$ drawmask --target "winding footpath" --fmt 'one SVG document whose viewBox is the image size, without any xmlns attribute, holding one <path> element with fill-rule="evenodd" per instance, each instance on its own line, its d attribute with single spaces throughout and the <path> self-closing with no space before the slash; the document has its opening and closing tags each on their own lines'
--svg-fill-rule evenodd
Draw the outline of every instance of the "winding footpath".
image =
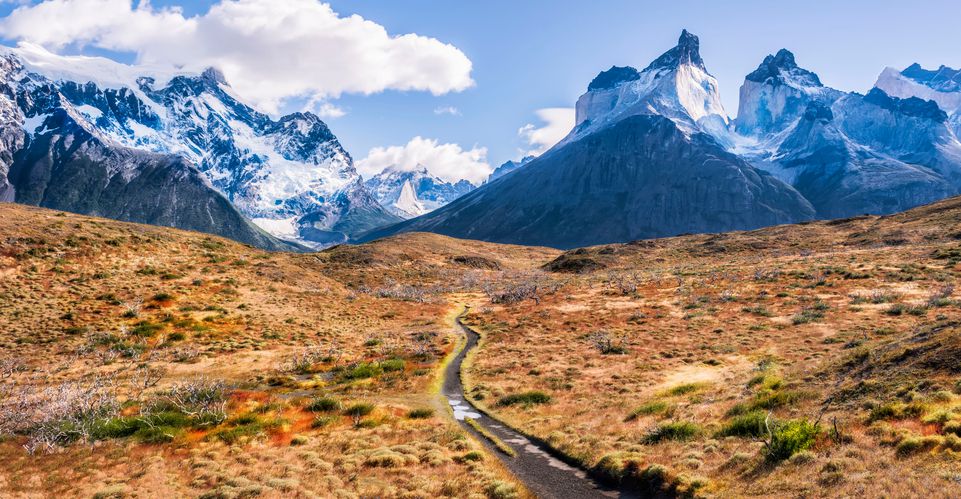
<svg viewBox="0 0 961 499">
<path fill-rule="evenodd" d="M 640 497 L 634 494 L 608 487 L 595 481 L 583 470 L 569 465 L 563 461 L 550 449 L 526 437 L 480 411 L 467 398 L 461 380 L 461 366 L 468 352 L 477 347 L 479 335 L 463 324 L 461 319 L 467 312 L 466 308 L 455 320 L 465 337 L 465 344 L 446 367 L 441 391 L 450 406 L 457 421 L 462 427 L 485 445 L 529 490 L 541 499 L 622 498 Z M 499 439 L 515 452 L 516 456 L 508 456 L 466 422 L 468 418 L 472 419 L 482 428 Z"/>
</svg>

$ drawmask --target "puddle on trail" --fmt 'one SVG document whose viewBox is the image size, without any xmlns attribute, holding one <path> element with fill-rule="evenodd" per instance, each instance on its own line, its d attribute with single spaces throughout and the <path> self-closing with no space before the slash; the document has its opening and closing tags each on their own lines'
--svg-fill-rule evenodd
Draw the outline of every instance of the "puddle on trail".
<svg viewBox="0 0 961 499">
<path fill-rule="evenodd" d="M 448 401 L 454 414 L 455 420 L 462 421 L 466 418 L 478 419 L 482 416 L 478 413 L 473 411 L 470 406 L 466 404 L 461 400 L 448 398 Z"/>
</svg>

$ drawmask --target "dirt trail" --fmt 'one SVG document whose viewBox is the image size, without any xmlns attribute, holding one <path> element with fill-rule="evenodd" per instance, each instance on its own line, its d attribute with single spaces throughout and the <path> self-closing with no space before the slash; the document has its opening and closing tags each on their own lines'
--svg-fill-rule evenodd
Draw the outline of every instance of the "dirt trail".
<svg viewBox="0 0 961 499">
<path fill-rule="evenodd" d="M 567 464 L 548 448 L 531 440 L 478 410 L 466 397 L 460 375 L 462 363 L 468 352 L 477 347 L 479 335 L 461 322 L 461 318 L 467 313 L 467 309 L 456 318 L 457 325 L 465 336 L 464 346 L 446 367 L 441 392 L 451 407 L 455 418 L 462 427 L 485 445 L 531 492 L 543 499 L 594 498 L 627 498 L 640 496 L 601 485 L 590 477 L 585 471 Z M 509 456 L 495 447 L 490 441 L 466 423 L 468 417 L 515 451 L 516 456 Z"/>
</svg>

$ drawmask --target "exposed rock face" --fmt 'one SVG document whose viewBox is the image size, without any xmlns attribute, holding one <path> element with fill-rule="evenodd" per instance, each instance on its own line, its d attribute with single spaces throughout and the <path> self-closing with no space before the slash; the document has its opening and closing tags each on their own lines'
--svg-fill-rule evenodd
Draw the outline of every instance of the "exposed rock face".
<svg viewBox="0 0 961 499">
<path fill-rule="evenodd" d="M 201 178 L 228 199 L 240 212 L 275 235 L 315 245 L 329 244 L 330 236 L 343 242 L 351 234 L 400 220 L 382 208 L 366 190 L 349 157 L 325 123 L 312 113 L 296 113 L 274 120 L 239 101 L 220 72 L 211 68 L 199 75 L 190 74 L 133 76 L 133 68 L 102 59 L 64 57 L 23 49 L 6 49 L 3 58 L 12 69 L 5 74 L 4 81 L 16 87 L 23 78 L 38 89 L 23 98 L 30 102 L 49 100 L 51 106 L 69 111 L 82 126 L 99 136 L 105 147 L 115 145 L 149 152 L 180 155 L 202 172 Z M 311 240 L 306 234 L 315 234 L 318 229 L 326 232 L 323 243 Z"/>
<path fill-rule="evenodd" d="M 587 92 L 577 100 L 575 129 L 560 145 L 572 142 L 630 116 L 650 114 L 658 114 L 669 118 L 686 131 L 718 131 L 718 139 L 726 135 L 727 117 L 720 100 L 716 79 L 708 73 L 698 50 L 699 42 L 696 36 L 684 31 L 679 40 L 678 45 L 658 58 L 640 73 L 629 67 L 621 68 L 615 67 L 598 75 L 588 88 Z"/>
<path fill-rule="evenodd" d="M 914 64 L 902 71 L 889 67 L 882 72 L 875 85 L 889 95 L 901 98 L 915 97 L 936 102 L 940 108 L 948 114 L 948 125 L 956 137 L 961 137 L 961 71 L 942 65 L 936 70 L 925 70 L 918 64 Z"/>
<path fill-rule="evenodd" d="M 463 179 L 457 182 L 448 182 L 432 174 L 424 167 L 411 171 L 406 171 L 389 168 L 365 182 L 366 189 L 370 191 L 377 201 L 397 216 L 407 219 L 427 213 L 447 204 L 475 188 L 469 181 Z M 405 185 L 410 185 L 410 192 L 404 195 Z"/>
<path fill-rule="evenodd" d="M 740 90 L 739 110 L 735 128 L 738 133 L 746 135 L 758 135 L 778 132 L 790 125 L 804 113 L 808 103 L 813 101 L 830 102 L 841 96 L 841 92 L 823 86 L 816 74 L 798 67 L 793 54 L 783 48 L 774 55 L 768 55 L 756 70 L 747 76 Z"/>
<path fill-rule="evenodd" d="M 953 188 L 944 178 L 929 169 L 901 161 L 858 144 L 840 130 L 833 112 L 825 105 L 816 101 L 810 103 L 806 111 L 780 145 L 775 157 L 782 172 L 790 175 L 791 183 L 815 207 L 819 218 L 841 218 L 868 213 L 879 214 L 893 213 L 949 196 L 953 193 Z"/>
<path fill-rule="evenodd" d="M 938 200 L 961 192 L 961 147 L 948 126 L 948 117 L 935 102 L 916 98 L 898 99 L 877 88 L 865 95 L 847 93 L 824 87 L 816 74 L 798 67 L 789 51 L 781 50 L 775 55 L 767 57 L 757 70 L 749 75 L 741 89 L 740 111 L 735 128 L 741 136 L 736 150 L 757 167 L 765 169 L 797 188 L 815 206 L 819 218 L 846 217 L 868 213 L 887 214 Z"/>
</svg>

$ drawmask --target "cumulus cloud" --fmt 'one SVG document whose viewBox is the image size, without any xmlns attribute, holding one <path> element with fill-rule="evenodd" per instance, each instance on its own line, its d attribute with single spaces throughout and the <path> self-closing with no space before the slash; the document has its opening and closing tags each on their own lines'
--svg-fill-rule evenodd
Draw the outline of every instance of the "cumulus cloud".
<svg viewBox="0 0 961 499">
<path fill-rule="evenodd" d="M 439 144 L 437 140 L 424 138 L 417 136 L 402 146 L 376 147 L 370 150 L 366 158 L 356 162 L 357 169 L 364 177 L 369 178 L 389 168 L 401 171 L 411 171 L 425 167 L 432 174 L 446 181 L 453 182 L 465 179 L 476 185 L 482 183 L 493 170 L 487 162 L 487 148 L 477 147 L 465 151 L 460 145 L 451 143 Z"/>
<path fill-rule="evenodd" d="M 438 107 L 434 109 L 434 115 L 442 115 L 447 114 L 453 116 L 460 116 L 461 114 L 458 108 L 451 106 L 441 106 L 443 107 Z"/>
<path fill-rule="evenodd" d="M 518 130 L 518 134 L 526 143 L 529 148 L 524 152 L 524 156 L 531 155 L 537 156 L 545 152 L 559 142 L 573 129 L 575 122 L 575 110 L 571 108 L 544 108 L 534 112 L 542 122 L 541 127 L 533 124 L 526 124 Z"/>
<path fill-rule="evenodd" d="M 38 44 L 55 51 L 68 47 L 93 47 L 135 54 L 138 64 L 162 66 L 191 71 L 213 66 L 221 70 L 238 93 L 268 111 L 276 111 L 285 100 L 293 97 L 326 100 L 348 93 L 369 94 L 390 90 L 428 91 L 436 95 L 463 90 L 473 85 L 471 60 L 455 46 L 415 33 L 392 35 L 383 26 L 356 15 L 342 17 L 327 4 L 316 0 L 221 0 L 202 15 L 186 16 L 178 7 L 154 7 L 147 1 L 119 0 L 45 0 L 35 4 L 22 6 L 0 21 L 0 37 Z"/>
</svg>

